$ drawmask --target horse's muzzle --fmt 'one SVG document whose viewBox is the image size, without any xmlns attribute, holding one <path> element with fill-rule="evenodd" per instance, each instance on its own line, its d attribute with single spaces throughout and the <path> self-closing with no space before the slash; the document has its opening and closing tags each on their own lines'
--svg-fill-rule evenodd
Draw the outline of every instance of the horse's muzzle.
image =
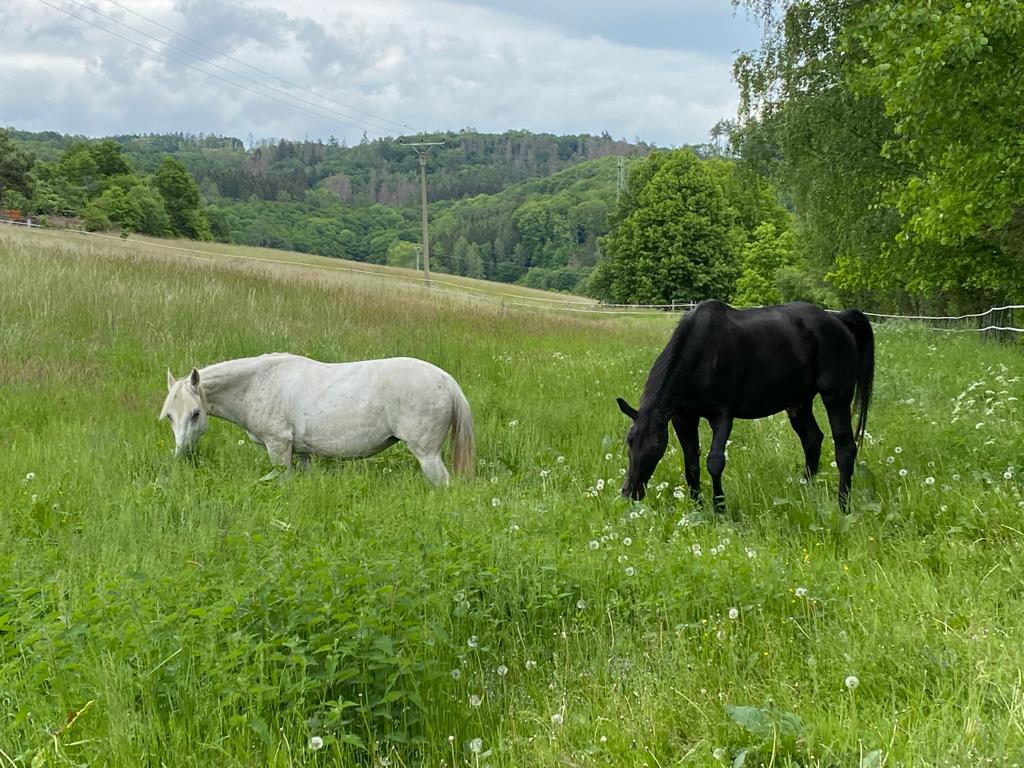
<svg viewBox="0 0 1024 768">
<path fill-rule="evenodd" d="M 640 501 L 644 498 L 646 491 L 645 484 L 639 484 L 635 486 L 631 486 L 627 483 L 623 487 L 621 491 L 623 498 L 630 499 L 636 501 Z"/>
</svg>

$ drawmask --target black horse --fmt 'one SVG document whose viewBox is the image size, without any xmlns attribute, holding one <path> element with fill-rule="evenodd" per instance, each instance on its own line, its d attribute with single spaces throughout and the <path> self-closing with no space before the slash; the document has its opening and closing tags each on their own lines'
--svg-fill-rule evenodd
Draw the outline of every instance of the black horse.
<svg viewBox="0 0 1024 768">
<path fill-rule="evenodd" d="M 725 465 L 725 448 L 735 418 L 758 419 L 785 410 L 804 448 L 806 476 L 813 476 L 818 470 L 823 435 L 813 415 L 813 399 L 821 393 L 834 439 L 839 476 L 839 505 L 845 513 L 858 445 L 865 431 L 874 373 L 874 344 L 872 328 L 864 314 L 855 309 L 834 314 L 804 302 L 741 311 L 714 300 L 703 302 L 684 316 L 650 371 L 638 410 L 618 398 L 619 408 L 634 421 L 627 435 L 629 466 L 622 494 L 637 501 L 645 497 L 646 485 L 668 446 L 667 422 L 671 421 L 682 447 L 686 480 L 694 500 L 700 497 L 698 422 L 705 417 L 714 432 L 706 466 L 712 479 L 715 509 L 725 509 L 721 478 Z M 856 432 L 852 426 L 851 408 L 856 396 L 859 414 Z"/>
</svg>

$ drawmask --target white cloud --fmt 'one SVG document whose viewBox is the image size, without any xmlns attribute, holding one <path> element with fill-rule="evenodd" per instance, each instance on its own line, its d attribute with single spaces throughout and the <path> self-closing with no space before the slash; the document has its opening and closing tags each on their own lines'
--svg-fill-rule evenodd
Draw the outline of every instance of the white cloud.
<svg viewBox="0 0 1024 768">
<path fill-rule="evenodd" d="M 611 4 L 590 15 L 580 3 L 578 19 L 593 18 L 593 25 L 570 23 L 572 3 L 561 2 L 558 14 L 545 13 L 546 4 L 520 5 L 517 14 L 471 2 L 443 2 L 439 0 L 292 0 L 288 3 L 187 0 L 117 1 L 163 24 L 241 60 L 362 111 L 356 113 L 279 83 L 155 26 L 105 0 L 91 0 L 95 8 L 165 42 L 215 61 L 220 66 L 319 105 L 301 105 L 322 117 L 261 97 L 135 46 L 41 4 L 23 4 L 5 11 L 4 89 L 0 93 L 0 123 L 32 130 L 53 130 L 90 135 L 186 130 L 261 137 L 343 137 L 354 143 L 366 127 L 370 135 L 404 132 L 400 127 L 373 119 L 367 113 L 426 131 L 472 127 L 489 132 L 517 128 L 558 133 L 602 132 L 669 145 L 705 140 L 714 121 L 735 114 L 736 90 L 729 75 L 734 44 L 723 50 L 639 44 L 643 23 L 692 25 L 708 18 L 708 1 L 673 4 L 655 0 L 632 4 L 615 28 Z M 223 77 L 230 76 L 64 0 L 47 0 L 101 26 Z M 740 43 L 750 40 L 750 24 L 719 15 L 706 37 L 728 39 L 721 24 L 734 23 Z M 346 126 L 330 109 L 349 115 Z M 244 88 L 257 89 L 252 82 L 238 81 Z M 271 93 L 274 99 L 286 101 L 285 93 Z"/>
</svg>

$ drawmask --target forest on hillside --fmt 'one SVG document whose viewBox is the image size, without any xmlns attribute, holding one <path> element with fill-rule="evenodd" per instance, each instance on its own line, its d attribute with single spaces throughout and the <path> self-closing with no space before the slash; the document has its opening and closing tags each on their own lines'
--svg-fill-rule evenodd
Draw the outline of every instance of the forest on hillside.
<svg viewBox="0 0 1024 768">
<path fill-rule="evenodd" d="M 218 240 L 398 266 L 414 266 L 420 241 L 418 155 L 394 139 L 369 140 L 351 148 L 337 142 L 243 141 L 235 138 L 185 134 L 113 137 L 102 140 L 9 130 L 0 145 L 0 178 L 6 205 L 50 220 L 69 219 L 93 229 Z M 630 163 L 646 157 L 653 149 L 602 136 L 559 136 L 513 131 L 498 135 L 464 131 L 445 135 L 445 145 L 432 148 L 427 166 L 432 238 L 432 266 L 440 271 L 563 291 L 585 291 L 599 255 L 598 240 L 608 232 L 609 217 L 624 186 Z M 187 175 L 173 189 L 156 181 L 170 167 Z M 703 156 L 717 154 L 712 146 L 698 148 Z"/>
</svg>

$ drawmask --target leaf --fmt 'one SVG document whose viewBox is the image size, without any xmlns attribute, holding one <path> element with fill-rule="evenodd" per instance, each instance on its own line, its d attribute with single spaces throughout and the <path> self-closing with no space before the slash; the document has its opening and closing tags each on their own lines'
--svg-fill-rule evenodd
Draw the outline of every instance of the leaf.
<svg viewBox="0 0 1024 768">
<path fill-rule="evenodd" d="M 735 756 L 732 762 L 732 768 L 742 768 L 745 766 L 747 754 L 747 750 L 742 748 Z"/>
<path fill-rule="evenodd" d="M 249 719 L 248 723 L 248 727 L 261 738 L 265 746 L 270 746 L 271 742 L 271 738 L 267 724 L 262 718 L 256 716 Z"/>
<path fill-rule="evenodd" d="M 783 736 L 795 738 L 799 738 L 803 735 L 804 729 L 802 722 L 796 714 L 787 711 L 775 709 L 767 709 L 749 706 L 726 707 L 728 714 L 733 721 L 753 735 L 767 739 L 777 732 Z"/>
<path fill-rule="evenodd" d="M 860 768 L 879 768 L 882 764 L 883 753 L 881 749 L 877 749 L 862 756 L 860 763 Z"/>
<path fill-rule="evenodd" d="M 772 721 L 767 711 L 761 708 L 750 706 L 725 707 L 730 718 L 742 728 L 756 736 L 767 737 L 773 733 Z"/>
</svg>

